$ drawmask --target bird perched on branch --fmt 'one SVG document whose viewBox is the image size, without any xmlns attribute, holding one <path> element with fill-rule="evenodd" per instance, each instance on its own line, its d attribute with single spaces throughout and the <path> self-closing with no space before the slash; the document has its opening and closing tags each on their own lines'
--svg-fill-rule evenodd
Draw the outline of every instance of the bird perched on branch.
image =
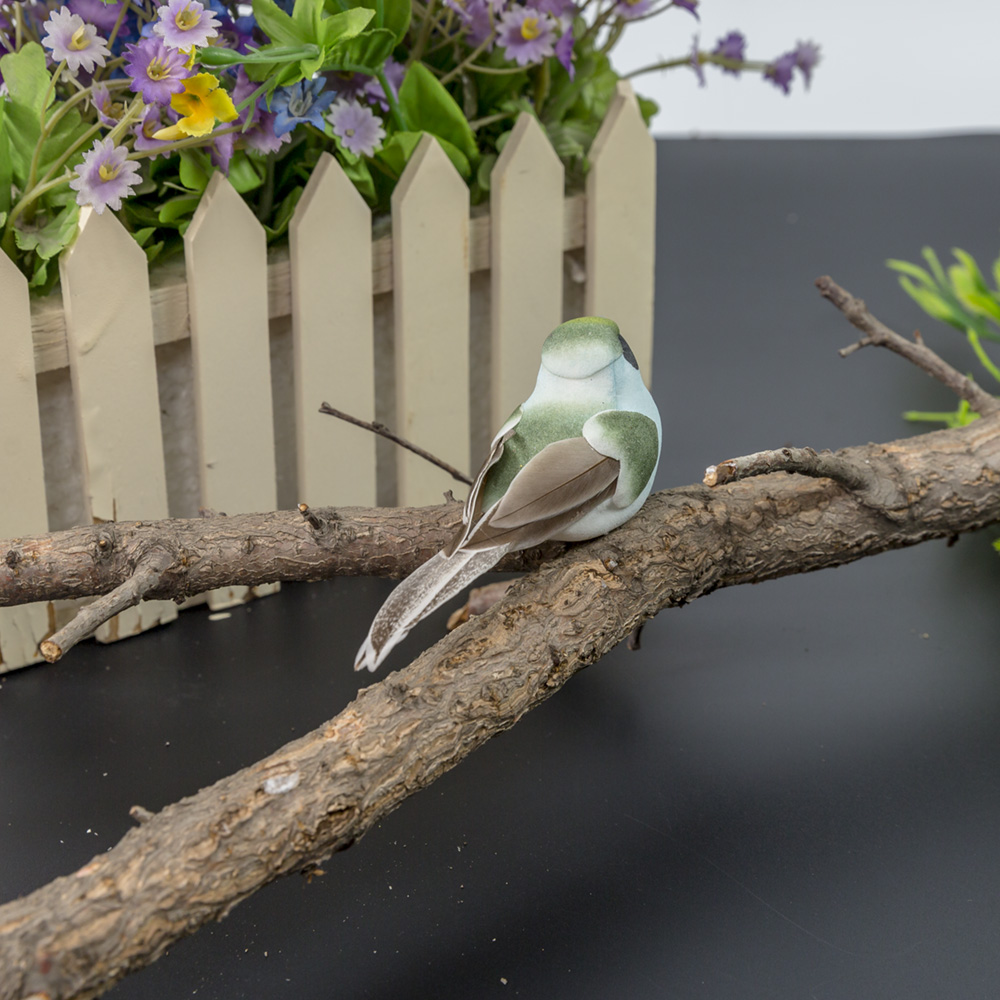
<svg viewBox="0 0 1000 1000">
<path fill-rule="evenodd" d="M 419 621 L 499 562 L 505 554 L 551 540 L 577 541 L 597 537 L 623 524 L 638 511 L 650 493 L 660 453 L 661 423 L 656 404 L 643 383 L 636 360 L 614 321 L 586 316 L 559 325 L 542 344 L 540 369 L 534 390 L 501 427 L 472 486 L 463 511 L 461 528 L 449 544 L 396 586 L 376 616 L 355 661 L 355 668 L 374 670 Z"/>
</svg>

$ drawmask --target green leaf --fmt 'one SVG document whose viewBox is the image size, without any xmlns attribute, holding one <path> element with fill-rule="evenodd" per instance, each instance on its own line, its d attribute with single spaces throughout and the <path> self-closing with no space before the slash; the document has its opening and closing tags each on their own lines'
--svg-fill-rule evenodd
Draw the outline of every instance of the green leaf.
<svg viewBox="0 0 1000 1000">
<path fill-rule="evenodd" d="M 43 101 L 47 97 L 46 108 L 51 102 L 54 96 L 49 90 L 51 78 L 46 68 L 45 52 L 37 42 L 28 42 L 17 52 L 8 54 L 0 58 L 0 70 L 7 88 L 9 101 L 34 113 L 36 118 L 40 117 L 43 107 Z"/>
<path fill-rule="evenodd" d="M 55 256 L 70 243 L 75 236 L 79 214 L 79 209 L 75 202 L 54 214 L 39 214 L 32 223 L 25 223 L 23 216 L 15 223 L 14 232 L 15 240 L 19 249 L 34 252 L 39 258 L 49 259 Z"/>
<path fill-rule="evenodd" d="M 403 172 L 407 163 L 412 155 L 423 134 L 422 132 L 400 131 L 392 134 L 375 155 L 375 159 L 385 166 L 398 178 Z"/>
<path fill-rule="evenodd" d="M 373 28 L 384 28 L 392 31 L 397 45 L 401 42 L 410 26 L 411 16 L 411 0 L 327 0 L 328 8 L 334 1 L 342 11 L 351 8 L 365 8 L 371 10 L 376 14 L 373 23 Z"/>
<path fill-rule="evenodd" d="M 194 149 L 182 149 L 180 153 L 179 177 L 182 185 L 190 191 L 201 192 L 205 189 L 208 183 L 212 169 L 208 156 L 202 151 Z"/>
<path fill-rule="evenodd" d="M 49 281 L 48 266 L 48 259 L 39 257 L 36 257 L 33 272 L 28 282 L 29 288 L 40 294 L 44 294 Z M 58 269 L 53 268 L 54 276 L 58 273 Z"/>
<path fill-rule="evenodd" d="M 371 76 L 382 69 L 385 61 L 391 54 L 397 43 L 394 35 L 389 29 L 373 29 L 336 46 L 328 52 L 323 68 L 329 70 L 339 70 L 348 65 L 363 67 Z"/>
<path fill-rule="evenodd" d="M 969 276 L 972 286 L 978 291 L 982 293 L 988 293 L 989 290 L 986 282 L 974 258 L 967 252 L 959 248 L 953 248 L 952 253 L 960 262 Z"/>
<path fill-rule="evenodd" d="M 908 277 L 904 276 L 899 279 L 904 289 L 928 315 L 963 330 L 967 325 L 961 315 L 957 315 L 949 303 L 936 292 L 924 287 L 917 286 Z"/>
<path fill-rule="evenodd" d="M 1000 322 L 1000 304 L 989 292 L 983 293 L 965 292 L 960 294 L 964 304 L 975 312 Z"/>
<path fill-rule="evenodd" d="M 489 153 L 483 156 L 480 162 L 475 178 L 483 191 L 489 191 L 491 174 L 498 158 L 496 154 Z"/>
<path fill-rule="evenodd" d="M 315 40 L 302 33 L 299 25 L 272 0 L 252 0 L 253 12 L 257 23 L 261 30 L 265 33 L 272 43 L 283 45 L 295 45 Z M 296 7 L 304 1 L 297 0 Z"/>
<path fill-rule="evenodd" d="M 660 107 L 656 101 L 637 94 L 637 99 L 639 108 L 647 128 L 651 126 L 652 119 L 659 113 Z"/>
<path fill-rule="evenodd" d="M 304 186 L 298 185 L 291 190 L 282 201 L 275 213 L 271 225 L 263 224 L 269 242 L 282 236 L 286 232 L 296 206 L 304 190 Z"/>
<path fill-rule="evenodd" d="M 991 544 L 998 552 L 1000 552 L 1000 539 L 994 539 Z"/>
<path fill-rule="evenodd" d="M 193 215 L 200 201 L 200 195 L 182 195 L 170 199 L 162 204 L 159 210 L 158 219 L 161 224 L 176 227 L 184 217 Z"/>
<path fill-rule="evenodd" d="M 245 194 L 258 188 L 263 184 L 263 167 L 254 162 L 244 151 L 238 151 L 231 160 L 227 177 L 235 190 L 241 194 Z"/>
<path fill-rule="evenodd" d="M 348 161 L 342 162 L 344 172 L 364 198 L 372 205 L 376 200 L 374 181 L 368 164 L 362 157 L 353 158 L 353 162 Z"/>
<path fill-rule="evenodd" d="M 13 177 L 13 171 L 10 153 L 9 138 L 5 130 L 4 123 L 6 102 L 0 100 L 0 215 L 5 219 L 11 206 Z"/>
<path fill-rule="evenodd" d="M 924 247 L 922 250 L 922 255 L 928 264 L 935 281 L 941 286 L 948 287 L 948 282 L 947 277 L 934 251 L 931 247 Z"/>
<path fill-rule="evenodd" d="M 906 261 L 894 259 L 888 259 L 885 262 L 888 267 L 896 271 L 907 275 L 919 281 L 930 288 L 935 287 L 933 280 L 928 272 L 919 266 Z"/>
<path fill-rule="evenodd" d="M 462 110 L 445 88 L 425 65 L 418 62 L 410 65 L 403 80 L 398 97 L 400 106 L 411 129 L 429 132 L 453 145 L 471 162 L 478 162 L 478 150 L 475 137 Z"/>
<path fill-rule="evenodd" d="M 363 8 L 356 8 L 338 13 L 323 19 L 319 27 L 319 33 L 316 38 L 316 42 L 328 50 L 334 46 L 341 44 L 357 36 L 366 29 L 374 17 L 374 11 Z M 296 7 L 299 3 L 308 2 L 315 2 L 315 0 L 297 0 Z M 319 4 L 315 4 L 318 10 L 322 10 Z"/>
<path fill-rule="evenodd" d="M 447 140 L 439 136 L 434 136 L 459 173 L 466 180 L 470 179 L 472 175 L 472 167 L 470 162 L 463 152 Z"/>
<path fill-rule="evenodd" d="M 151 263 L 158 257 L 159 257 L 165 246 L 165 242 L 162 240 L 143 248 L 146 255 L 147 264 Z"/>
<path fill-rule="evenodd" d="M 145 246 L 150 237 L 155 231 L 155 227 L 150 226 L 140 229 L 132 233 L 133 238 L 137 243 L 141 247 Z"/>
</svg>

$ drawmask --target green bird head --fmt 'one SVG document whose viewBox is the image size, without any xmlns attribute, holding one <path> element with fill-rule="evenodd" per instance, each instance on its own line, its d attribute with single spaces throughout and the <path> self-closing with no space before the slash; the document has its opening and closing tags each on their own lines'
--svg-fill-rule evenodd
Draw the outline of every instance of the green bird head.
<svg viewBox="0 0 1000 1000">
<path fill-rule="evenodd" d="M 636 362 L 616 323 L 608 319 L 597 317 L 584 317 L 561 323 L 544 341 L 541 352 L 541 359 L 543 367 L 554 375 L 570 379 L 585 379 L 608 367 L 623 355 L 632 368 L 637 368 Z"/>
</svg>

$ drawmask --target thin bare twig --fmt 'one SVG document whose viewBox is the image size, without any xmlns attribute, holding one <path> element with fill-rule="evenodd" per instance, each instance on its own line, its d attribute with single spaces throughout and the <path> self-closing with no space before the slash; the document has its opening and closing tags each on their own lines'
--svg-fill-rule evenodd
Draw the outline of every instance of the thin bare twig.
<svg viewBox="0 0 1000 1000">
<path fill-rule="evenodd" d="M 827 276 L 821 276 L 815 283 L 821 294 L 840 310 L 851 323 L 865 335 L 862 339 L 840 351 L 841 356 L 845 357 L 862 347 L 872 345 L 885 347 L 904 357 L 947 386 L 982 416 L 1000 411 L 1000 400 L 983 389 L 972 379 L 951 366 L 925 345 L 919 335 L 911 342 L 887 327 L 870 313 L 863 300 L 856 298 Z"/>
<path fill-rule="evenodd" d="M 119 613 L 139 603 L 146 594 L 161 582 L 164 574 L 173 564 L 174 556 L 163 549 L 153 549 L 145 553 L 130 577 L 109 593 L 101 596 L 82 608 L 68 624 L 40 643 L 39 650 L 44 658 L 50 663 L 58 660 L 74 645 L 91 634 L 101 625 Z"/>
<path fill-rule="evenodd" d="M 420 457 L 442 469 L 456 480 L 466 485 L 472 486 L 472 481 L 468 476 L 446 462 L 420 447 L 397 435 L 380 422 L 368 422 L 338 410 L 324 401 L 319 408 L 319 412 L 333 416 L 375 433 L 407 449 Z"/>
</svg>

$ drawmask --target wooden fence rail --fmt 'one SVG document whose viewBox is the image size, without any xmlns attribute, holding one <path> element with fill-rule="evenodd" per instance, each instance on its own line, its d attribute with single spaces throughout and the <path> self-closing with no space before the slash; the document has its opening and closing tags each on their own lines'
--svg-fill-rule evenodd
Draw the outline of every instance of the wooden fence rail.
<svg viewBox="0 0 1000 1000">
<path fill-rule="evenodd" d="M 185 238 L 184 260 L 166 263 L 148 276 L 143 253 L 113 215 L 82 211 L 76 240 L 60 259 L 61 292 L 30 305 L 25 278 L 0 253 L 0 442 L 0 538 L 37 533 L 87 521 L 193 516 L 199 507 L 230 513 L 272 509 L 302 500 L 311 504 L 435 503 L 452 484 L 445 474 L 371 436 L 316 412 L 323 400 L 365 419 L 377 418 L 460 467 L 475 468 L 494 429 L 533 386 L 541 341 L 560 320 L 590 312 L 617 320 L 648 378 L 651 373 L 655 150 L 628 84 L 621 84 L 593 148 L 585 193 L 563 197 L 563 168 L 534 118 L 522 115 L 492 172 L 490 210 L 469 211 L 468 189 L 434 139 L 423 138 L 393 195 L 391 220 L 375 220 L 332 156 L 322 156 L 290 225 L 288 249 L 267 255 L 263 230 L 222 174 L 213 176 Z M 72 613 L 72 606 L 35 605 L 0 610 L 0 672 L 40 660 L 37 644 Z M 147 602 L 103 626 L 97 638 L 108 642 L 172 619 L 177 609 L 169 602 Z M 234 588 L 205 596 L 216 609 L 271 591 Z"/>
</svg>

